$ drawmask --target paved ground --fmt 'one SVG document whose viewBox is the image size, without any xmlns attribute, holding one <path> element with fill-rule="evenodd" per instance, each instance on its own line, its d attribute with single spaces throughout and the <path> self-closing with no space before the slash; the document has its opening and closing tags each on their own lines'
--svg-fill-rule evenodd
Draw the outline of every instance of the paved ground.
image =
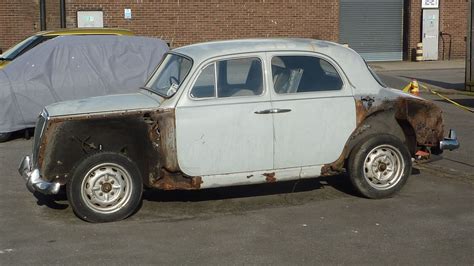
<svg viewBox="0 0 474 266">
<path fill-rule="evenodd" d="M 147 192 L 141 210 L 131 218 L 121 222 L 105 224 L 89 224 L 77 219 L 62 195 L 54 200 L 42 197 L 35 198 L 25 188 L 16 171 L 17 164 L 22 156 L 30 152 L 32 141 L 17 139 L 0 145 L 0 265 L 25 264 L 160 264 L 303 264 L 459 264 L 474 265 L 474 160 L 473 115 L 440 101 L 435 101 L 444 109 L 447 126 L 457 128 L 462 145 L 460 150 L 445 154 L 445 159 L 418 167 L 400 194 L 392 199 L 370 200 L 357 197 L 346 177 L 340 176 L 293 182 L 192 192 Z M 382 78 L 393 87 L 402 87 L 408 74 L 429 79 L 446 75 L 445 83 L 456 83 L 445 70 L 436 73 L 419 71 L 382 73 Z M 452 95 L 468 104 L 473 104 L 474 96 Z"/>
</svg>

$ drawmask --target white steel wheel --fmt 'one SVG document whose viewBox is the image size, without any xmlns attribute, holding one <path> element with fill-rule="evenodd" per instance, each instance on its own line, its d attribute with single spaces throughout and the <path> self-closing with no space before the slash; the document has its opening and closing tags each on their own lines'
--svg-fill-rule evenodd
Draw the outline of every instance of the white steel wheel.
<svg viewBox="0 0 474 266">
<path fill-rule="evenodd" d="M 141 175 L 139 170 L 135 163 L 129 158 L 123 154 L 110 152 L 101 152 L 90 156 L 81 161 L 76 167 L 71 178 L 66 185 L 68 199 L 76 215 L 82 219 L 91 222 L 107 222 L 120 220 L 126 218 L 135 212 L 140 205 L 143 188 Z"/>
<path fill-rule="evenodd" d="M 396 137 L 386 134 L 375 134 L 367 137 L 354 147 L 349 157 L 348 168 L 350 179 L 355 188 L 364 196 L 370 198 L 380 198 L 391 197 L 402 188 L 408 179 L 411 172 L 411 157 L 407 147 Z"/>
<path fill-rule="evenodd" d="M 380 145 L 372 149 L 367 155 L 364 164 L 364 177 L 369 185 L 379 190 L 386 190 L 396 186 L 399 181 L 401 180 L 405 166 L 401 153 L 398 149 L 390 145 L 383 144 L 385 145 Z"/>
<path fill-rule="evenodd" d="M 90 208 L 96 211 L 96 212 L 106 214 L 115 212 L 121 209 L 130 199 L 132 188 L 132 181 L 130 173 L 118 164 L 112 163 L 103 163 L 105 164 L 100 164 L 90 170 L 85 176 L 81 185 L 81 195 L 83 200 L 87 205 Z"/>
</svg>

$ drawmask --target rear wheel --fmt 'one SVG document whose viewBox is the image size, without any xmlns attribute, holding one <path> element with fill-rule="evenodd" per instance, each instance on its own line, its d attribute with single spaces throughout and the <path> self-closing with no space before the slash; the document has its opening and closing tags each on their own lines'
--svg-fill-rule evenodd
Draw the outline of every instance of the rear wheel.
<svg viewBox="0 0 474 266">
<path fill-rule="evenodd" d="M 143 187 L 139 169 L 133 161 L 124 155 L 116 153 L 105 152 L 95 154 L 83 160 L 75 169 L 72 177 L 66 186 L 68 199 L 76 215 L 85 220 L 91 222 L 108 222 L 120 220 L 126 218 L 135 212 L 140 206 Z"/>
<path fill-rule="evenodd" d="M 3 142 L 5 142 L 9 140 L 12 134 L 11 132 L 6 132 L 8 133 L 0 133 L 0 143 Z"/>
<path fill-rule="evenodd" d="M 393 136 L 384 134 L 370 136 L 354 148 L 349 158 L 349 172 L 351 181 L 357 190 L 364 196 L 370 198 L 383 198 L 392 196 L 401 189 L 406 182 L 411 172 L 411 156 L 406 146 L 397 138 Z"/>
</svg>

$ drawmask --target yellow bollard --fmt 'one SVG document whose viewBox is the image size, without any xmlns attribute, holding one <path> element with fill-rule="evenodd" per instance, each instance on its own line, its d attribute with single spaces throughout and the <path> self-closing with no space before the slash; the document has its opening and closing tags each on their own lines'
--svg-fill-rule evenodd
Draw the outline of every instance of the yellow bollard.
<svg viewBox="0 0 474 266">
<path fill-rule="evenodd" d="M 419 96 L 420 91 L 419 90 L 419 85 L 417 81 L 417 80 L 413 79 L 408 85 L 404 87 L 402 91 L 408 93 L 418 96 Z"/>
<path fill-rule="evenodd" d="M 420 92 L 419 89 L 419 85 L 417 81 L 417 80 L 414 79 L 412 82 L 412 87 L 410 93 L 415 95 L 418 96 L 419 96 Z"/>
</svg>

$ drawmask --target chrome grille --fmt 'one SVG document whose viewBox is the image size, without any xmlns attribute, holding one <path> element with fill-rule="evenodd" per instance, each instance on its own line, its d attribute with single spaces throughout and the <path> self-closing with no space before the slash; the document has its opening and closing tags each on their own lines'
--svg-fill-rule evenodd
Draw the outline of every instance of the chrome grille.
<svg viewBox="0 0 474 266">
<path fill-rule="evenodd" d="M 47 116 L 48 116 L 45 110 L 44 109 L 38 118 L 38 120 L 36 124 L 34 137 L 33 148 L 33 163 L 36 168 L 36 164 L 38 161 L 38 156 L 39 148 L 41 141 L 44 129 L 46 125 L 47 120 Z"/>
</svg>

